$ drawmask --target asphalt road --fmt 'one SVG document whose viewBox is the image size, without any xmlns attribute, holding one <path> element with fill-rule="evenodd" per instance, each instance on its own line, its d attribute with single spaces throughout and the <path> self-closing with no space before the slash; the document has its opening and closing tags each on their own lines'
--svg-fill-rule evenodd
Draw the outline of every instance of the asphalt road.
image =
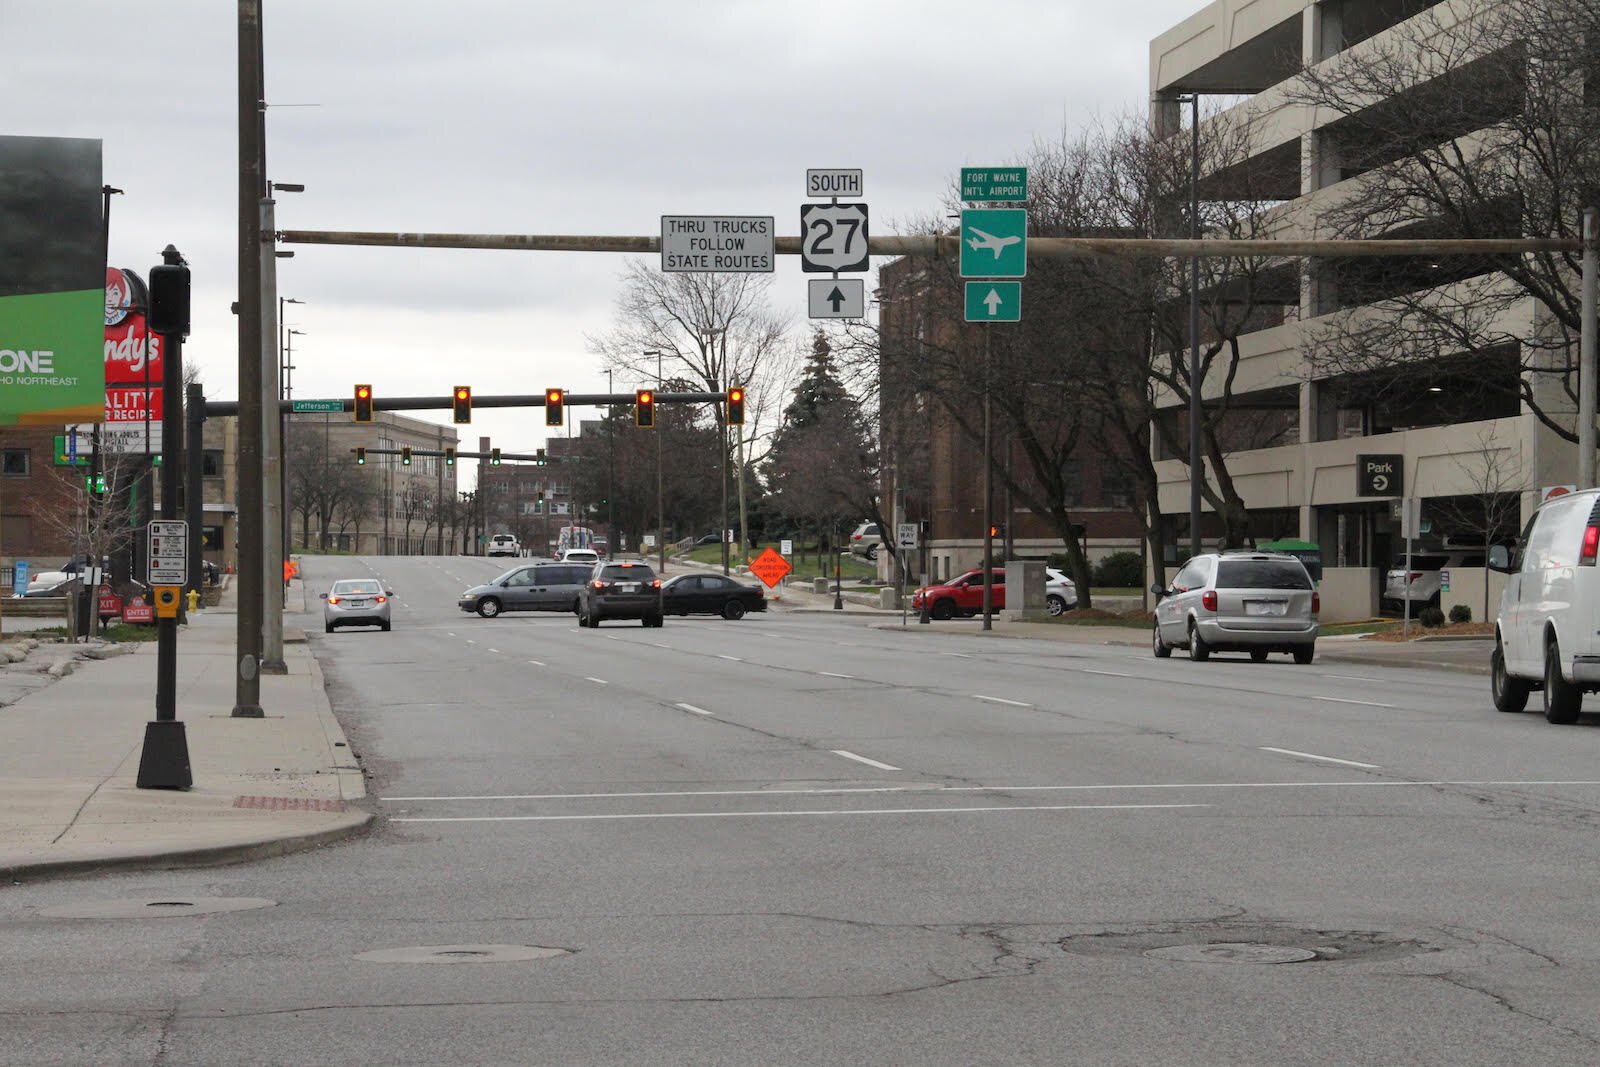
<svg viewBox="0 0 1600 1067">
<path fill-rule="evenodd" d="M 170 894 L 270 898 L 276 906 L 200 917 L 0 924 L 0 982 L 0 1063 L 598 1063 L 1591 1064 L 1600 1058 L 1600 1025 L 1592 1006 L 1600 944 L 1593 919 L 1600 715 L 1567 729 L 1491 710 L 1484 678 L 1437 671 L 1225 658 L 1157 661 L 1140 649 L 1005 640 L 956 626 L 882 630 L 876 620 L 792 613 L 579 629 L 571 615 L 465 616 L 454 596 L 510 562 L 455 558 L 307 560 L 308 584 L 378 573 L 397 591 L 393 630 L 312 634 L 337 712 L 370 776 L 381 828 L 360 841 L 236 868 L 93 878 L 12 889 L 12 905 L 34 906 Z M 373 961 L 364 954 L 423 946 L 433 963 Z M 492 946 L 542 946 L 562 953 L 502 962 Z"/>
</svg>

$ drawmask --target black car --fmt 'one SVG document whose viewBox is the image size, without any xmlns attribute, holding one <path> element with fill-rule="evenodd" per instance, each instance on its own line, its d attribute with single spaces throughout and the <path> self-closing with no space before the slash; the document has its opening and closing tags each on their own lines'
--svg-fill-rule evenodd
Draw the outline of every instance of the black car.
<svg viewBox="0 0 1600 1067">
<path fill-rule="evenodd" d="M 644 562 L 614 561 L 600 563 L 594 567 L 590 579 L 581 592 L 577 610 L 579 627 L 596 627 L 605 619 L 640 619 L 645 627 L 660 627 L 663 621 L 661 583 L 650 566 Z"/>
<path fill-rule="evenodd" d="M 726 619 L 735 620 L 752 611 L 766 611 L 767 601 L 761 588 L 741 584 L 725 576 L 713 574 L 684 574 L 671 579 L 662 585 L 662 609 L 668 614 L 684 615 L 695 614 L 719 614 Z"/>
</svg>

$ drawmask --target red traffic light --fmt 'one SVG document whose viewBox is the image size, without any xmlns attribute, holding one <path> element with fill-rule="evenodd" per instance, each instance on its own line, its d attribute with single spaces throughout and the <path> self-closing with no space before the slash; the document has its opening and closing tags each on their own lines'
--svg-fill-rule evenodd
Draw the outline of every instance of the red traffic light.
<svg viewBox="0 0 1600 1067">
<path fill-rule="evenodd" d="M 636 426 L 643 428 L 653 428 L 655 424 L 654 404 L 655 400 L 653 391 L 648 389 L 636 390 Z"/>
<path fill-rule="evenodd" d="M 458 386 L 454 388 L 453 401 L 453 422 L 457 424 L 469 423 L 471 419 L 472 396 L 470 386 Z"/>
<path fill-rule="evenodd" d="M 560 426 L 564 424 L 564 390 L 557 388 L 546 389 L 545 398 L 545 414 L 547 426 Z"/>
<path fill-rule="evenodd" d="M 361 422 L 373 422 L 373 396 L 371 384 L 359 384 L 355 386 L 354 403 L 354 421 Z"/>
<path fill-rule="evenodd" d="M 742 387 L 735 386 L 728 389 L 726 394 L 727 410 L 727 424 L 732 425 L 742 425 L 745 421 L 745 395 Z"/>
</svg>

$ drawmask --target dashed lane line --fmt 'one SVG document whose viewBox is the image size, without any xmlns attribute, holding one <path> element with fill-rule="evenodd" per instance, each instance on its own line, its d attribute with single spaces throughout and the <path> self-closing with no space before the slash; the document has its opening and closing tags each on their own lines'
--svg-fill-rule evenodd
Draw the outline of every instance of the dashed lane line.
<svg viewBox="0 0 1600 1067">
<path fill-rule="evenodd" d="M 997 805 L 955 808 L 912 808 L 778 811 L 762 810 L 723 812 L 633 813 L 578 815 L 432 817 L 393 816 L 392 822 L 419 823 L 552 822 L 655 820 L 717 818 L 887 816 L 970 814 L 998 814 L 1030 812 L 1101 811 L 1133 811 L 1207 808 L 1208 804 L 1125 804 L 1121 805 Z"/>
<path fill-rule="evenodd" d="M 1380 765 L 1372 764 L 1297 751 L 1265 746 L 1261 746 L 1260 750 L 1300 758 L 1354 767 L 1364 769 L 1380 769 Z"/>
<path fill-rule="evenodd" d="M 829 750 L 834 754 L 879 769 L 898 772 L 901 768 L 882 762 L 845 750 Z"/>
</svg>

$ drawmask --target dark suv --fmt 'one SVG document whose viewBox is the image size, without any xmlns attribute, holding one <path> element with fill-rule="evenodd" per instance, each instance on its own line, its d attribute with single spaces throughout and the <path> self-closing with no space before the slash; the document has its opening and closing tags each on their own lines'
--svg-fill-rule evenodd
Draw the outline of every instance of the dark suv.
<svg viewBox="0 0 1600 1067">
<path fill-rule="evenodd" d="M 661 583 L 650 566 L 642 561 L 600 562 L 594 569 L 580 596 L 577 610 L 579 627 L 597 627 L 603 619 L 640 619 L 646 627 L 661 627 L 663 620 Z"/>
</svg>

